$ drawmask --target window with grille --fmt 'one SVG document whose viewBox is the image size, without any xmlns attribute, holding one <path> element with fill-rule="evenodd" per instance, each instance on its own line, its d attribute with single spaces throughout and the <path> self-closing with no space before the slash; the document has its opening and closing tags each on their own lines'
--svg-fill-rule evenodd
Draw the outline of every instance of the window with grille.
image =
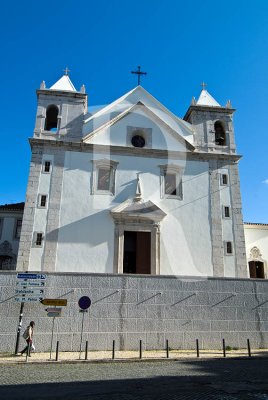
<svg viewBox="0 0 268 400">
<path fill-rule="evenodd" d="M 41 195 L 40 198 L 40 207 L 46 207 L 47 197 L 46 195 Z"/>
<path fill-rule="evenodd" d="M 19 239 L 21 234 L 22 223 L 22 219 L 17 219 L 16 221 L 15 234 L 16 235 L 14 235 L 16 239 Z"/>
<path fill-rule="evenodd" d="M 49 161 L 45 161 L 43 167 L 43 172 L 48 173 L 51 171 L 51 162 Z"/>
<path fill-rule="evenodd" d="M 35 244 L 37 246 L 42 246 L 43 236 L 43 234 L 41 233 L 36 233 L 36 237 Z"/>
<path fill-rule="evenodd" d="M 224 206 L 224 217 L 226 218 L 230 218 L 230 207 L 228 206 Z"/>
<path fill-rule="evenodd" d="M 226 174 L 222 174 L 222 185 L 227 185 L 228 183 L 228 175 Z"/>
<path fill-rule="evenodd" d="M 233 254 L 233 248 L 232 243 L 231 241 L 227 241 L 226 244 L 226 254 Z"/>
</svg>

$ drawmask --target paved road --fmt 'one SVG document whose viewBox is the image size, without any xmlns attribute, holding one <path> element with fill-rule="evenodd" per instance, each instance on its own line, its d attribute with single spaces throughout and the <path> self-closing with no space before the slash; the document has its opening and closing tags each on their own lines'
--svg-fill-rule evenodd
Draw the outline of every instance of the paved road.
<svg viewBox="0 0 268 400">
<path fill-rule="evenodd" d="M 189 400 L 200 400 L 204 399 L 221 400 L 268 400 L 268 359 L 257 358 L 253 359 L 235 359 L 171 361 L 137 362 L 94 363 L 54 364 L 35 365 L 31 364 L 9 365 L 0 365 L 0 399 L 7 400 L 41 400 L 50 399 L 57 400 L 61 399 L 68 400 L 141 400 Z"/>
</svg>

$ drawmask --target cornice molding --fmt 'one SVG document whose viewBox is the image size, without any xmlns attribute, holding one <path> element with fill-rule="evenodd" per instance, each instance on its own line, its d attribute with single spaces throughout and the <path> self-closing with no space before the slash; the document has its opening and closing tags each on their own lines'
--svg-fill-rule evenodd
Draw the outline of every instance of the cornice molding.
<svg viewBox="0 0 268 400">
<path fill-rule="evenodd" d="M 118 146 L 98 145 L 89 143 L 75 142 L 71 142 L 55 140 L 40 139 L 30 138 L 29 140 L 32 151 L 34 147 L 39 147 L 57 149 L 65 151 L 86 152 L 90 153 L 94 152 L 104 154 L 132 156 L 165 159 L 187 159 L 207 161 L 214 160 L 227 160 L 235 162 L 239 161 L 242 157 L 241 155 L 233 154 L 225 154 L 201 152 L 196 150 L 192 152 L 171 151 L 165 150 L 130 147 Z"/>
</svg>

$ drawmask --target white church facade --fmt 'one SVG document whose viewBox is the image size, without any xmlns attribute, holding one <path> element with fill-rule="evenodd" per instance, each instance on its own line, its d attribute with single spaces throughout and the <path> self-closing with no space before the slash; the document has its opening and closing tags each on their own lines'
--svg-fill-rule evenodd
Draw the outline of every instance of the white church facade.
<svg viewBox="0 0 268 400">
<path fill-rule="evenodd" d="M 109 105 L 89 113 L 84 85 L 79 92 L 74 87 L 68 75 L 64 76 L 48 90 L 43 82 L 37 93 L 38 104 L 34 134 L 30 141 L 32 155 L 17 265 L 17 270 L 28 271 L 135 274 L 230 277 L 249 278 L 249 269 L 247 264 L 238 168 L 240 156 L 236 150 L 233 122 L 234 110 L 229 101 L 223 108 L 204 88 L 197 101 L 193 100 L 183 119 L 174 115 L 142 87 L 138 86 Z"/>
</svg>

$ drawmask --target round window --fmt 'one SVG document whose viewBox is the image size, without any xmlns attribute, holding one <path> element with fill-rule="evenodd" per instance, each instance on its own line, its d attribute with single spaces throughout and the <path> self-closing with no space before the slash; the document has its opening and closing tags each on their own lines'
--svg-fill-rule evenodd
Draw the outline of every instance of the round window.
<svg viewBox="0 0 268 400">
<path fill-rule="evenodd" d="M 135 147 L 139 147 L 141 148 L 145 146 L 145 140 L 142 136 L 138 135 L 134 135 L 131 140 L 132 145 Z"/>
</svg>

